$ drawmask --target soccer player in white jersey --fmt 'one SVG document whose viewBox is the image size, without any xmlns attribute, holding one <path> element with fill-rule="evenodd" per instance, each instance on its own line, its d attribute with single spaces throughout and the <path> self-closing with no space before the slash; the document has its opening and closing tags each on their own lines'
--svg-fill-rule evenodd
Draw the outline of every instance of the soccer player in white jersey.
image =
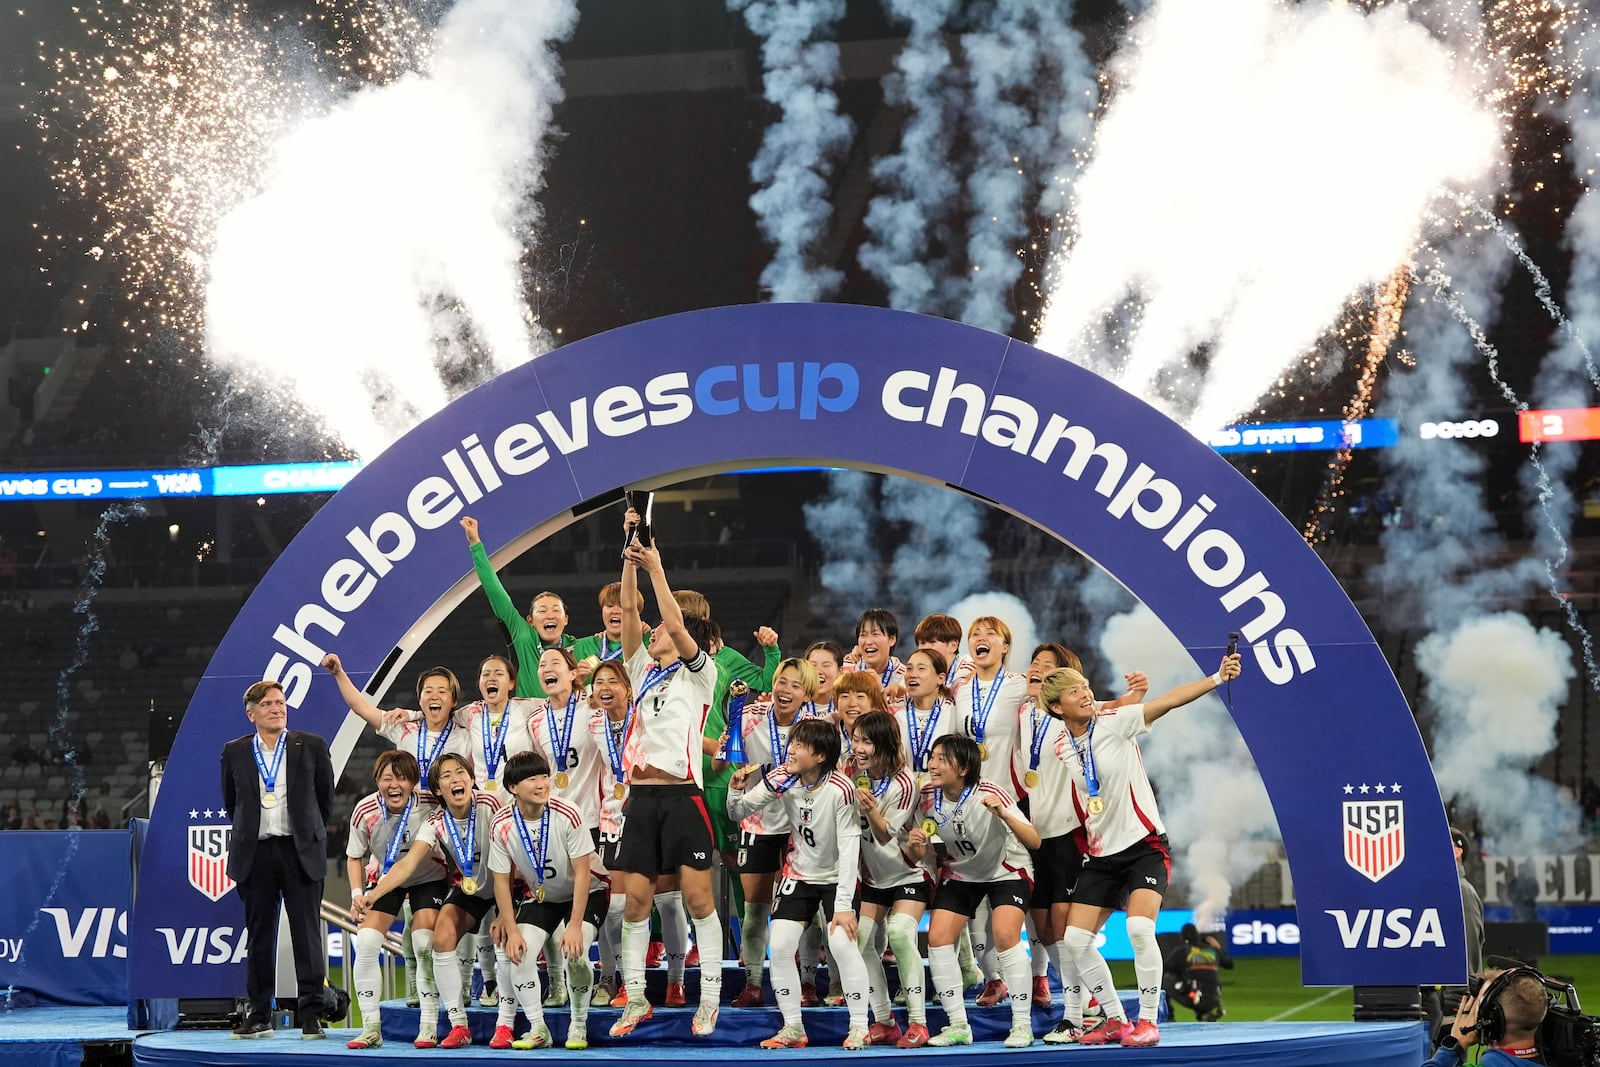
<svg viewBox="0 0 1600 1067">
<path fill-rule="evenodd" d="M 746 987 L 732 1000 L 733 1007 L 752 1007 L 762 1005 L 762 981 L 774 884 L 789 845 L 791 826 L 786 808 L 777 804 L 747 810 L 739 821 L 740 832 L 736 860 L 745 902 L 741 928 L 743 962 L 746 970 Z M 771 700 L 746 704 L 739 724 L 730 723 L 729 730 L 740 729 L 745 765 L 785 766 L 790 735 L 799 722 L 808 718 L 805 705 L 814 703 L 818 681 L 814 668 L 806 661 L 791 657 L 781 662 L 775 675 Z M 728 762 L 720 758 L 713 763 L 713 772 L 720 772 Z M 733 799 L 729 796 L 729 816 L 733 817 Z"/>
<path fill-rule="evenodd" d="M 933 903 L 928 936 L 931 978 L 950 1022 L 928 1042 L 932 1047 L 970 1044 L 971 1040 L 954 947 L 962 926 L 970 920 L 980 900 L 989 901 L 1001 975 L 1011 992 L 1012 1029 L 1003 1043 L 1010 1049 L 1033 1044 L 1027 958 L 1019 940 L 1031 893 L 1032 874 L 1027 849 L 1040 846 L 1040 836 L 1008 792 L 981 777 L 981 758 L 976 741 L 949 733 L 933 743 L 928 786 L 922 788 L 919 807 L 924 822 L 908 832 L 906 855 L 920 863 L 937 837 L 940 879 Z"/>
<path fill-rule="evenodd" d="M 625 667 L 619 661 L 609 660 L 597 664 L 590 678 L 592 714 L 588 727 L 592 743 L 600 755 L 600 809 L 597 841 L 599 869 L 609 872 L 615 869 L 627 794 L 624 749 L 634 710 L 631 684 Z M 593 998 L 594 1005 L 609 1005 L 622 985 L 620 940 L 626 898 L 619 878 L 610 879 L 608 908 L 599 931 L 600 975 Z"/>
<path fill-rule="evenodd" d="M 846 657 L 845 666 L 847 670 L 871 670 L 879 680 L 887 701 L 892 709 L 905 699 L 905 665 L 892 654 L 899 637 L 898 623 L 894 615 L 886 609 L 873 608 L 864 611 L 858 619 L 856 630 L 857 643 Z"/>
<path fill-rule="evenodd" d="M 868 975 L 857 944 L 857 919 L 853 904 L 858 883 L 860 840 L 859 820 L 852 783 L 837 770 L 840 750 L 838 729 L 827 720 L 807 719 L 797 724 L 791 733 L 785 763 L 780 766 L 745 767 L 730 782 L 729 809 L 737 817 L 781 805 L 793 830 L 773 909 L 771 926 L 772 984 L 785 1023 L 775 1036 L 761 1042 L 763 1048 L 804 1048 L 808 1040 L 802 1021 L 799 972 L 795 960 L 801 935 L 822 905 L 829 909 L 828 937 L 833 960 L 840 969 L 850 1024 L 843 1048 L 856 1051 L 868 1048 Z"/>
<path fill-rule="evenodd" d="M 882 708 L 868 711 L 853 722 L 853 742 L 856 804 L 860 812 L 862 855 L 858 942 L 868 973 L 873 1023 L 867 1034 L 872 1045 L 893 1044 L 900 1048 L 920 1048 L 928 1042 L 924 975 L 917 929 L 932 895 L 931 873 L 925 866 L 909 864 L 901 848 L 915 816 L 920 794 L 906 767 L 897 724 Z M 882 956 L 885 944 L 893 950 L 907 1009 L 907 1027 L 903 1032 L 893 1017 Z M 857 672 L 863 678 L 877 685 L 865 672 Z"/>
<path fill-rule="evenodd" d="M 419 774 L 417 759 L 406 751 L 389 750 L 379 754 L 372 769 L 377 791 L 358 802 L 352 812 L 346 855 L 353 900 L 358 902 L 403 855 L 436 805 L 418 792 Z M 443 863 L 430 856 L 397 889 L 354 909 L 359 923 L 353 974 L 363 1025 L 361 1033 L 347 1044 L 350 1049 L 371 1049 L 381 1046 L 379 956 L 384 936 L 408 901 L 413 915 L 412 939 L 419 957 L 430 957 L 435 921 L 448 889 Z M 417 1045 L 428 1048 L 435 1040 L 440 999 L 431 979 L 431 963 L 419 972 L 421 1015 Z"/>
<path fill-rule="evenodd" d="M 434 761 L 430 786 L 444 807 L 434 809 L 418 831 L 409 849 L 356 904 L 363 911 L 406 883 L 414 872 L 437 853 L 443 857 L 452 884 L 435 923 L 433 944 L 437 985 L 451 1028 L 439 1047 L 458 1048 L 472 1043 L 460 991 L 460 964 L 455 953 L 460 937 L 475 930 L 493 904 L 493 885 L 487 865 L 491 821 L 499 808 L 492 796 L 473 788 L 473 767 L 468 759 L 449 752 Z M 509 996 L 500 998 L 500 1017 L 491 1047 L 509 1048 L 516 1002 Z M 434 1047 L 419 1040 L 418 1047 Z"/>
<path fill-rule="evenodd" d="M 943 734 L 959 732 L 958 714 L 953 695 L 943 683 L 948 664 L 941 654 L 931 649 L 918 649 L 908 657 L 903 669 L 904 682 L 907 694 L 903 707 L 896 709 L 890 705 L 899 725 L 910 771 L 918 781 L 919 789 L 927 783 L 930 759 L 934 741 Z"/>
<path fill-rule="evenodd" d="M 607 905 L 610 890 L 603 876 L 593 876 L 594 840 L 579 810 L 553 794 L 552 768 L 542 752 L 519 753 L 508 761 L 504 778 L 512 800 L 496 814 L 491 828 L 489 862 L 499 916 L 494 933 L 512 968 L 516 1000 L 529 1020 L 530 1030 L 510 1047 L 524 1050 L 552 1047 L 553 1039 L 542 1014 L 537 961 L 542 947 L 553 970 L 566 966 L 570 980 L 570 1022 L 565 1048 L 578 1051 L 588 1048 L 586 1024 L 592 975 L 587 954 Z"/>
<path fill-rule="evenodd" d="M 962 630 L 959 620 L 947 614 L 935 613 L 923 617 L 912 633 L 916 648 L 929 648 L 941 653 L 949 665 L 944 684 L 953 691 L 958 691 L 977 667 L 972 659 L 961 654 Z"/>
<path fill-rule="evenodd" d="M 332 674 L 348 707 L 379 734 L 402 751 L 412 752 L 418 762 L 422 788 L 425 794 L 432 761 L 444 752 L 471 755 L 471 739 L 467 730 L 458 728 L 453 715 L 460 698 L 460 684 L 453 672 L 443 667 L 432 667 L 418 675 L 416 688 L 421 714 L 417 719 L 409 709 L 396 709 L 400 714 L 384 713 L 348 676 L 338 655 L 330 652 L 322 661 L 322 666 Z"/>
<path fill-rule="evenodd" d="M 1115 707 L 1098 705 L 1085 675 L 1066 667 L 1050 673 L 1041 685 L 1043 707 L 1063 721 L 1065 729 L 1057 739 L 1056 756 L 1064 762 L 1072 778 L 1072 803 L 1085 831 L 1087 856 L 1074 888 L 1063 939 L 1082 976 L 1086 990 L 1098 999 L 1108 1016 L 1100 1025 L 1083 1034 L 1079 1043 L 1145 1047 L 1160 1042 L 1155 1020 L 1164 966 L 1155 935 L 1155 922 L 1170 875 L 1170 848 L 1136 741 L 1164 714 L 1206 695 L 1240 673 L 1239 655 L 1225 655 L 1217 673 L 1142 702 Z M 1109 969 L 1094 944 L 1095 935 L 1124 899 L 1140 995 L 1140 1019 L 1130 1026 L 1112 985 Z"/>
<path fill-rule="evenodd" d="M 818 680 L 817 690 L 807 709 L 810 716 L 816 717 L 832 715 L 835 710 L 833 687 L 843 668 L 844 652 L 835 641 L 826 640 L 813 643 L 807 648 L 803 657 L 816 671 Z"/>
<path fill-rule="evenodd" d="M 1011 646 L 1010 626 L 993 615 L 975 619 L 968 628 L 967 645 L 973 670 L 953 687 L 960 733 L 977 741 L 983 762 L 982 777 L 1000 785 L 1015 796 L 1021 795 L 1011 777 L 1012 759 L 1017 743 L 1020 708 L 1027 695 L 1026 678 L 1004 670 Z M 994 1007 L 1007 997 L 1008 989 L 999 976 L 987 902 L 981 902 L 968 928 L 974 953 L 985 982 L 975 1002 L 981 1007 Z M 946 677 L 960 673 L 953 668 Z"/>
<path fill-rule="evenodd" d="M 697 1037 L 711 1034 L 717 1023 L 722 979 L 722 927 L 715 910 L 711 876 L 714 836 L 703 794 L 704 755 L 716 753 L 717 741 L 704 738 L 704 724 L 715 694 L 718 670 L 707 649 L 712 638 L 706 619 L 684 615 L 674 598 L 655 546 L 643 546 L 634 536 L 625 549 L 622 582 L 624 654 L 637 703 L 623 758 L 630 794 L 616 864 L 627 895 L 622 936 L 623 969 L 628 1002 L 610 1032 L 615 1038 L 629 1034 L 654 1011 L 645 996 L 644 965 L 655 880 L 660 873 L 677 870 L 683 900 L 693 920 L 701 961 L 700 1003 L 690 1028 Z M 642 621 L 636 608 L 637 572 L 641 568 L 649 575 L 662 619 L 645 645 L 641 640 Z M 636 526 L 639 516 L 630 510 L 628 521 Z"/>
</svg>

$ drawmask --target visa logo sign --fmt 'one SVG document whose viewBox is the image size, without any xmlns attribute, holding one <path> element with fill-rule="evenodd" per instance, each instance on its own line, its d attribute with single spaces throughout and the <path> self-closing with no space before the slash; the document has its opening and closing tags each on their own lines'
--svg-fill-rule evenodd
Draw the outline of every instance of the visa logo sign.
<svg viewBox="0 0 1600 1067">
<path fill-rule="evenodd" d="M 1366 948 L 1417 948 L 1426 945 L 1446 947 L 1441 922 L 1437 909 L 1426 908 L 1413 920 L 1413 910 L 1409 908 L 1381 909 L 1360 909 L 1351 914 L 1339 909 L 1327 909 L 1324 913 L 1334 918 L 1343 947 L 1347 949 Z"/>
<path fill-rule="evenodd" d="M 109 907 L 83 909 L 75 919 L 67 908 L 47 907 L 39 910 L 54 919 L 63 958 L 72 959 L 81 958 L 86 947 L 90 949 L 89 955 L 94 958 L 126 958 L 127 950 L 125 943 L 111 944 L 113 928 L 124 942 L 127 934 L 127 911 Z M 93 936 L 92 947 L 89 941 L 92 932 Z"/>
<path fill-rule="evenodd" d="M 158 490 L 162 495 L 177 494 L 199 494 L 204 492 L 200 474 L 194 470 L 169 473 L 153 473 L 152 477 L 156 483 Z"/>
<path fill-rule="evenodd" d="M 181 931 L 161 926 L 158 931 L 165 939 L 172 965 L 239 963 L 247 957 L 247 938 L 245 930 L 225 926 L 212 929 L 208 927 L 186 928 Z"/>
</svg>

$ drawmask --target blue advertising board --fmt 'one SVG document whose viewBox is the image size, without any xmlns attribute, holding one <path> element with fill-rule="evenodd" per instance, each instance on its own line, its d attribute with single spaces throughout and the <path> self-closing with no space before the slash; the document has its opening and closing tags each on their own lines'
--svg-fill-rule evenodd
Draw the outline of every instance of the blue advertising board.
<svg viewBox="0 0 1600 1067">
<path fill-rule="evenodd" d="M 131 891 L 130 854 L 132 839 L 129 831 L 11 831 L 0 834 L 0 868 L 6 872 L 6 891 L 0 894 L 0 990 L 19 991 L 43 1002 L 67 1005 L 125 1006 L 129 997 L 127 950 Z"/>
<path fill-rule="evenodd" d="M 622 486 L 649 489 L 720 471 L 791 465 L 839 466 L 895 473 L 959 488 L 1035 523 L 1105 569 L 1153 610 L 1207 673 L 1220 661 L 1231 630 L 1240 633 L 1246 673 L 1232 685 L 1233 715 L 1258 765 L 1282 831 L 1300 901 L 1303 977 L 1308 985 L 1446 983 L 1464 978 L 1463 921 L 1442 803 L 1413 717 L 1377 644 L 1350 600 L 1295 528 L 1226 460 L 1137 397 L 1092 373 L 1017 340 L 945 320 L 865 306 L 774 304 L 715 309 L 644 322 L 565 346 L 504 374 L 424 421 L 367 466 L 317 512 L 247 601 L 204 672 L 175 741 L 141 869 L 130 956 L 136 996 L 227 996 L 243 988 L 243 967 L 233 941 L 195 951 L 201 931 L 242 930 L 238 893 L 204 873 L 227 823 L 214 767 L 224 742 L 248 731 L 240 694 L 263 676 L 283 681 L 293 727 L 329 736 L 340 765 L 363 729 L 318 663 L 331 650 L 374 692 L 399 675 L 421 642 L 476 586 L 458 518 L 477 517 L 494 565 L 502 567 L 581 515 L 615 505 Z"/>
</svg>

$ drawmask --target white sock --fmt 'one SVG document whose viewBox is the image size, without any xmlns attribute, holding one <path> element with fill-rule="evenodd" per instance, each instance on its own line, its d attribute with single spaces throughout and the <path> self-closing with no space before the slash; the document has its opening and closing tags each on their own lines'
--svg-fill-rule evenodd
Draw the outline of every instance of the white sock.
<svg viewBox="0 0 1600 1067">
<path fill-rule="evenodd" d="M 1155 933 L 1155 923 L 1152 918 L 1141 916 L 1129 916 L 1126 921 L 1127 932 L 1133 948 L 1135 976 L 1139 986 L 1140 1013 L 1139 1018 L 1154 1023 L 1157 1016 L 1158 1004 L 1164 967 Z"/>
<path fill-rule="evenodd" d="M 539 951 L 545 946 L 547 935 L 542 929 L 528 924 L 518 924 L 518 929 L 528 948 L 519 964 L 507 964 L 513 981 L 502 987 L 502 1006 L 504 1002 L 504 993 L 515 989 L 514 1005 L 519 1005 L 529 1021 L 531 1029 L 536 1031 L 545 1025 L 538 962 Z M 501 1021 L 497 1019 L 497 1025 L 511 1025 Z"/>
<path fill-rule="evenodd" d="M 1062 942 L 1058 941 L 1043 947 L 1056 969 L 1061 981 L 1063 998 L 1062 1015 L 1063 1020 L 1081 1029 L 1083 1022 L 1082 983 L 1075 961 L 1064 951 Z"/>
<path fill-rule="evenodd" d="M 493 917 L 487 913 L 479 929 L 485 932 L 475 935 L 475 943 L 476 961 L 485 986 L 498 985 L 498 976 L 495 965 L 495 949 L 493 939 L 488 934 L 489 923 L 493 921 Z"/>
<path fill-rule="evenodd" d="M 986 982 L 995 980 L 1000 977 L 998 964 L 991 927 L 991 910 L 987 900 L 981 900 L 969 925 L 972 939 L 972 949 L 975 960 Z"/>
<path fill-rule="evenodd" d="M 456 953 L 459 964 L 459 999 L 463 1006 L 469 1006 L 471 1001 L 471 986 L 472 974 L 478 966 L 476 953 L 478 941 L 477 935 L 469 933 L 462 933 L 459 938 Z"/>
<path fill-rule="evenodd" d="M 594 974 L 589 962 L 589 948 L 595 936 L 596 930 L 592 923 L 583 922 L 583 942 L 579 955 L 569 962 L 566 969 L 570 985 L 570 1019 L 573 1033 L 581 1034 L 585 1031 L 594 978 Z"/>
<path fill-rule="evenodd" d="M 1028 937 L 1028 949 L 1032 978 L 1047 977 L 1050 960 L 1043 946 L 1039 942 L 1038 935 L 1031 911 L 1025 921 Z"/>
<path fill-rule="evenodd" d="M 809 985 L 815 987 L 821 953 L 822 933 L 814 920 L 806 925 L 801 935 L 798 950 L 798 969 L 802 986 Z"/>
<path fill-rule="evenodd" d="M 511 1027 L 515 1021 L 519 1000 L 515 990 L 516 981 L 513 975 L 512 967 L 504 949 L 496 947 L 495 951 L 495 973 L 498 989 L 497 1016 L 497 1026 Z M 535 954 L 535 967 L 538 958 Z"/>
<path fill-rule="evenodd" d="M 694 925 L 695 941 L 700 953 L 700 1003 L 702 1007 L 715 1008 L 719 1006 L 723 981 L 723 936 L 720 918 L 714 908 L 704 916 L 693 920 Z"/>
<path fill-rule="evenodd" d="M 602 925 L 599 938 L 602 977 L 608 980 L 620 977 L 622 966 L 621 943 L 621 933 L 626 899 L 623 894 L 614 894 L 609 899 L 608 910 Z"/>
<path fill-rule="evenodd" d="M 804 925 L 796 920 L 776 919 L 770 923 L 770 975 L 775 995 L 785 1026 L 802 1026 L 800 974 L 795 960 Z"/>
<path fill-rule="evenodd" d="M 1094 931 L 1068 926 L 1061 941 L 1081 975 L 1083 994 L 1098 1001 L 1107 1018 L 1126 1022 L 1126 1015 L 1116 991 L 1109 967 L 1094 945 L 1095 935 Z"/>
<path fill-rule="evenodd" d="M 460 957 L 457 950 L 459 946 L 455 949 L 434 953 L 435 979 L 444 1008 L 451 1026 L 467 1026 L 467 1016 L 461 997 L 461 980 L 462 970 Z"/>
<path fill-rule="evenodd" d="M 383 934 L 377 929 L 363 927 L 357 930 L 355 937 L 356 953 L 353 965 L 353 976 L 356 993 L 356 1002 L 362 1017 L 364 1031 L 380 1031 L 380 999 L 379 992 L 381 981 L 379 957 L 383 942 Z"/>
<path fill-rule="evenodd" d="M 620 940 L 622 960 L 621 971 L 630 1002 L 642 1004 L 645 1000 L 645 958 L 650 936 L 650 924 L 648 918 L 642 922 L 623 921 Z"/>
<path fill-rule="evenodd" d="M 437 1029 L 440 1001 L 436 977 L 433 970 L 433 955 L 432 950 L 433 930 L 412 929 L 411 942 L 417 958 L 417 981 L 420 1004 L 420 1024 L 419 1033 L 435 1033 Z"/>
<path fill-rule="evenodd" d="M 1031 1027 L 1031 992 L 1028 973 L 1028 961 L 1026 951 L 1020 943 L 996 952 L 997 961 L 1002 979 L 1006 984 L 1010 1001 L 1013 1028 Z"/>
<path fill-rule="evenodd" d="M 866 1030 L 868 1022 L 868 979 L 866 966 L 856 941 L 840 928 L 829 929 L 828 939 L 830 954 L 830 966 L 838 968 L 839 980 L 848 1010 L 851 1030 Z"/>
<path fill-rule="evenodd" d="M 929 968 L 932 981 L 951 1026 L 968 1027 L 961 973 L 954 945 L 929 948 Z"/>
<path fill-rule="evenodd" d="M 766 959 L 769 934 L 770 902 L 759 902 L 746 900 L 744 907 L 743 922 L 741 926 L 742 949 L 747 985 L 760 987 L 764 964 Z"/>
<path fill-rule="evenodd" d="M 917 919 L 905 912 L 894 912 L 889 915 L 886 935 L 889 946 L 894 952 L 901 988 L 905 991 L 908 1023 L 927 1026 L 924 969 L 918 943 Z"/>
<path fill-rule="evenodd" d="M 662 938 L 667 958 L 668 982 L 672 984 L 682 984 L 688 946 L 688 926 L 681 891 L 666 892 L 655 895 L 655 906 L 661 917 Z"/>
<path fill-rule="evenodd" d="M 973 954 L 973 940 L 971 934 L 970 923 L 962 925 L 956 945 L 959 966 L 964 974 L 975 969 Z"/>
<path fill-rule="evenodd" d="M 550 994 L 565 993 L 567 986 L 566 968 L 559 956 L 558 946 L 565 929 L 564 921 L 548 938 L 546 952 L 547 987 Z M 553 954 L 556 958 L 552 959 Z"/>
<path fill-rule="evenodd" d="M 862 916 L 858 921 L 857 943 L 868 978 L 868 1001 L 874 1020 L 892 1026 L 892 1008 L 885 969 L 882 960 L 882 943 L 886 941 L 886 930 L 884 924 L 876 920 Z"/>
</svg>

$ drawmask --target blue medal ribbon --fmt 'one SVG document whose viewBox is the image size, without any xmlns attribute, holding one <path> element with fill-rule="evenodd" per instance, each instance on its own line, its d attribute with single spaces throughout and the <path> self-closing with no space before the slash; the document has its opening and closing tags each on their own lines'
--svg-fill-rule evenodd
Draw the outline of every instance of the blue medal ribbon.
<svg viewBox="0 0 1600 1067">
<path fill-rule="evenodd" d="M 624 783 L 624 773 L 622 757 L 622 746 L 619 742 L 612 722 L 607 715 L 605 722 L 605 733 L 609 765 L 616 783 Z M 621 731 L 622 736 L 626 738 L 635 705 L 631 702 L 627 705 Z"/>
<path fill-rule="evenodd" d="M 539 846 L 536 850 L 521 812 L 520 803 L 514 806 L 513 820 L 533 868 L 541 902 L 547 860 L 549 852 L 549 833 L 550 811 L 549 804 L 545 803 L 540 819 Z"/>
<path fill-rule="evenodd" d="M 441 754 L 453 728 L 453 719 L 447 719 L 430 750 L 426 751 L 428 728 L 425 718 L 419 725 L 417 736 L 417 749 L 416 754 L 420 769 L 422 784 L 427 782 L 431 763 Z"/>
<path fill-rule="evenodd" d="M 887 689 L 898 665 L 896 661 L 891 657 L 885 669 L 880 678 L 880 684 L 883 689 Z"/>
<path fill-rule="evenodd" d="M 841 757 L 850 755 L 852 752 L 851 728 L 842 722 L 838 725 L 841 733 Z"/>
<path fill-rule="evenodd" d="M 814 701 L 807 702 L 801 706 L 801 713 L 807 717 L 820 717 L 824 715 L 832 715 L 835 711 L 835 702 L 831 698 L 825 712 L 819 710 L 817 703 Z"/>
<path fill-rule="evenodd" d="M 614 650 L 611 646 L 610 639 L 602 633 L 599 659 L 603 661 L 621 659 L 623 649 L 621 642 L 617 643 Z"/>
<path fill-rule="evenodd" d="M 984 743 L 987 723 L 994 703 L 1003 684 L 1005 676 L 1003 671 L 998 673 L 992 683 L 987 699 L 983 700 L 980 709 L 980 680 L 975 673 L 972 679 L 972 701 L 973 709 L 972 722 L 974 738 L 980 745 Z"/>
<path fill-rule="evenodd" d="M 1043 741 L 1048 732 L 1051 719 L 1049 715 L 1041 716 L 1036 702 L 1031 708 L 1030 715 L 1031 740 L 1029 750 L 1029 770 L 1036 772 L 1040 764 Z"/>
<path fill-rule="evenodd" d="M 799 774 L 790 774 L 788 780 L 780 786 L 774 786 L 767 774 L 768 772 L 763 774 L 763 780 L 767 787 L 771 791 L 776 795 L 781 796 L 791 789 L 800 779 Z"/>
<path fill-rule="evenodd" d="M 509 699 L 502 713 L 499 726 L 495 731 L 495 739 L 491 748 L 490 739 L 490 711 L 487 701 L 483 703 L 484 717 L 483 740 L 482 744 L 485 760 L 486 781 L 495 781 L 500 764 L 504 757 L 504 745 L 508 734 L 512 708 Z"/>
<path fill-rule="evenodd" d="M 942 817 L 945 792 L 942 787 L 935 790 L 933 807 L 935 820 L 942 827 L 948 821 Z M 955 804 L 951 814 L 951 820 L 960 815 L 963 807 L 975 789 L 976 783 L 965 787 Z"/>
<path fill-rule="evenodd" d="M 1092 751 L 1092 736 L 1095 722 L 1091 718 L 1084 739 L 1084 744 L 1080 748 L 1077 738 L 1072 735 L 1069 729 L 1067 733 L 1080 760 L 1083 770 L 1086 784 L 1091 800 L 1099 797 L 1099 783 Z"/>
<path fill-rule="evenodd" d="M 670 667 L 664 668 L 657 665 L 651 667 L 646 676 L 635 699 L 636 705 L 642 705 L 644 698 L 652 689 L 668 680 L 682 665 L 682 660 L 674 662 Z"/>
<path fill-rule="evenodd" d="M 575 691 L 569 695 L 566 712 L 564 730 L 564 738 L 556 733 L 553 715 L 549 720 L 549 727 L 557 770 L 562 772 L 566 771 L 573 733 L 575 713 L 577 705 L 577 695 Z"/>
<path fill-rule="evenodd" d="M 281 771 L 287 746 L 286 734 L 280 734 L 274 750 L 273 760 L 270 771 L 262 754 L 259 733 L 252 737 L 252 745 L 256 764 L 267 793 L 275 793 L 276 780 Z"/>
<path fill-rule="evenodd" d="M 409 824 L 409 820 L 416 797 L 416 792 L 408 795 L 405 808 L 399 815 L 399 821 L 385 850 L 382 868 L 382 873 L 387 874 L 393 866 L 398 857 L 401 844 L 406 836 Z M 389 815 L 385 807 L 385 819 Z"/>
<path fill-rule="evenodd" d="M 924 728 L 926 732 L 918 731 L 915 702 L 908 702 L 905 711 L 914 771 L 918 773 L 926 772 L 926 762 L 934 740 L 934 734 L 942 709 L 942 701 L 936 701 Z"/>
<path fill-rule="evenodd" d="M 463 838 L 455 818 L 448 810 L 444 810 L 444 820 L 450 843 L 455 853 L 456 862 L 464 879 L 472 878 L 476 860 L 477 839 L 476 834 L 476 796 L 472 796 L 467 819 L 466 837 L 471 839 L 473 850 L 470 854 L 463 843 Z"/>
<path fill-rule="evenodd" d="M 773 763 L 775 767 L 786 763 L 787 749 L 787 735 L 780 734 L 780 729 L 777 719 L 776 710 L 774 706 L 768 711 L 769 739 Z M 798 713 L 795 720 L 796 723 L 807 716 Z M 790 729 L 794 726 L 792 722 Z"/>
<path fill-rule="evenodd" d="M 871 793 L 875 799 L 881 799 L 886 792 L 888 787 L 894 776 L 892 771 L 882 779 L 873 781 L 870 788 Z"/>
</svg>

